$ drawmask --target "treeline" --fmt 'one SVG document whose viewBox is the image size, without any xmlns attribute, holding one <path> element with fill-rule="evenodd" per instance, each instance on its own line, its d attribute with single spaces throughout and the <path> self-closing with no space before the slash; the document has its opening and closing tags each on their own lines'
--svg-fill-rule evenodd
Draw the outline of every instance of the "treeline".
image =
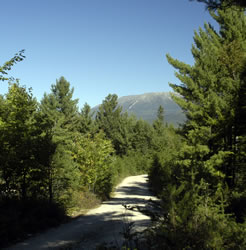
<svg viewBox="0 0 246 250">
<path fill-rule="evenodd" d="M 78 99 L 73 99 L 73 89 L 65 78 L 61 77 L 51 87 L 51 93 L 45 93 L 40 103 L 33 97 L 31 89 L 27 89 L 16 81 L 10 83 L 8 93 L 0 96 L 0 231 L 1 244 L 7 243 L 44 228 L 58 224 L 64 219 L 65 215 L 70 215 L 77 210 L 90 207 L 96 198 L 102 200 L 108 198 L 113 188 L 123 177 L 146 172 L 151 163 L 153 149 L 158 150 L 162 147 L 163 141 L 168 140 L 164 131 L 168 131 L 169 137 L 174 133 L 174 129 L 164 124 L 164 109 L 160 107 L 156 120 L 153 125 L 122 112 L 122 108 L 117 105 L 117 95 L 108 95 L 102 103 L 97 113 L 93 115 L 90 106 L 86 103 L 80 111 L 78 107 Z"/>
<path fill-rule="evenodd" d="M 195 33 L 191 51 L 194 58 L 194 65 L 189 65 L 167 55 L 168 62 L 177 69 L 176 75 L 182 84 L 170 84 L 176 94 L 172 98 L 181 106 L 188 120 L 181 128 L 175 129 L 165 123 L 164 109 L 160 107 L 155 121 L 151 124 L 122 112 L 122 108 L 117 105 L 117 95 L 108 95 L 102 103 L 97 114 L 93 115 L 88 103 L 79 111 L 77 99 L 73 99 L 73 89 L 65 78 L 61 77 L 51 87 L 51 93 L 45 94 L 40 103 L 33 97 L 31 92 L 17 82 L 11 83 L 7 94 L 0 96 L 0 234 L 2 244 L 13 240 L 46 225 L 55 225 L 66 215 L 88 204 L 95 196 L 107 200 L 114 185 L 124 176 L 148 172 L 151 186 L 161 200 L 161 215 L 154 227 L 148 231 L 147 236 L 150 249 L 246 249 L 246 73 L 246 18 L 244 10 L 237 7 L 227 8 L 221 8 L 210 13 L 219 26 L 218 31 L 208 24 Z M 5 73 L 12 67 L 14 63 L 23 59 L 23 55 L 19 54 L 0 68 L 0 80 L 6 80 Z"/>
<path fill-rule="evenodd" d="M 246 249 L 246 99 L 246 18 L 244 10 L 234 6 L 230 8 L 222 8 L 210 13 L 212 17 L 219 24 L 219 31 L 215 30 L 211 25 L 207 23 L 194 34 L 194 43 L 191 50 L 194 60 L 194 65 L 189 65 L 167 55 L 168 62 L 177 69 L 176 77 L 183 83 L 169 85 L 180 95 L 172 97 L 181 106 L 187 117 L 187 121 L 178 133 L 182 142 L 176 145 L 176 149 L 171 151 L 167 148 L 156 155 L 149 174 L 152 185 L 162 200 L 162 215 L 154 230 L 149 232 L 149 238 L 151 242 L 151 249 Z"/>
</svg>

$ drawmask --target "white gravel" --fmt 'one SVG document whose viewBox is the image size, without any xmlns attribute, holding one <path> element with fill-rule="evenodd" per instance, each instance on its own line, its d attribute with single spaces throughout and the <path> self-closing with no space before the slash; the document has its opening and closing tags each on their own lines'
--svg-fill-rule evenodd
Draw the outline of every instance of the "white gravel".
<svg viewBox="0 0 246 250">
<path fill-rule="evenodd" d="M 103 203 L 100 207 L 91 210 L 85 215 L 81 216 L 71 222 L 49 230 L 42 234 L 40 234 L 23 242 L 8 248 L 10 250 L 28 250 L 51 249 L 72 249 L 67 246 L 73 245 L 73 249 L 87 249 L 85 250 L 95 249 L 98 245 L 103 244 L 121 246 L 124 239 L 122 232 L 123 233 L 133 221 L 133 231 L 142 231 L 150 222 L 150 218 L 135 210 L 131 210 L 125 209 L 124 204 L 128 206 L 145 206 L 149 199 L 155 200 L 156 198 L 150 194 L 147 181 L 147 175 L 139 175 L 125 178 L 119 186 L 117 187 L 112 199 Z"/>
</svg>

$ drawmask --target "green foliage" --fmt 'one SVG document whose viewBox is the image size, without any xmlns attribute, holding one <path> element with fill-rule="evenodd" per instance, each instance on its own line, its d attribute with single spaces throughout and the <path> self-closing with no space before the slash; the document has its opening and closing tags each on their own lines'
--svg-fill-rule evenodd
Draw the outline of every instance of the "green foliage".
<svg viewBox="0 0 246 250">
<path fill-rule="evenodd" d="M 85 103 L 79 115 L 79 122 L 78 129 L 80 133 L 84 134 L 88 133 L 92 133 L 92 134 L 96 133 L 97 129 L 97 127 L 93 119 L 94 112 L 93 114 L 91 111 L 91 107 L 86 103 Z"/>
<path fill-rule="evenodd" d="M 165 124 L 164 107 L 159 107 L 156 120 L 151 124 L 122 112 L 122 108 L 118 106 L 117 95 L 108 95 L 100 107 L 95 120 L 88 103 L 78 112 L 78 100 L 73 98 L 73 89 L 64 77 L 59 78 L 51 87 L 51 94 L 45 94 L 40 105 L 33 97 L 31 92 L 17 83 L 11 84 L 8 93 L 0 98 L 0 212 L 0 223 L 7 228 L 7 233 L 0 231 L 0 236 L 6 237 L 6 242 L 16 239 L 21 233 L 20 227 L 26 228 L 23 232 L 28 233 L 27 227 L 33 232 L 44 227 L 38 216 L 42 218 L 48 213 L 47 218 L 51 226 L 62 220 L 65 212 L 71 214 L 82 207 L 87 208 L 98 202 L 98 198 L 108 199 L 113 188 L 124 177 L 148 172 L 152 188 L 161 199 L 162 209 L 160 220 L 150 233 L 151 249 L 225 249 L 246 248 L 245 235 L 246 174 L 245 167 L 246 145 L 246 128 L 245 123 L 246 101 L 246 20 L 244 11 L 226 8 L 210 13 L 220 26 L 219 33 L 208 23 L 194 35 L 194 43 L 191 51 L 195 62 L 192 66 L 177 60 L 167 55 L 168 62 L 177 69 L 176 76 L 183 84 L 169 84 L 178 93 L 172 96 L 186 114 L 187 121 L 182 128 L 176 129 Z M 21 52 L 0 68 L 0 80 L 8 80 L 4 76 L 16 62 L 21 61 L 24 57 Z M 55 211 L 58 215 L 53 220 L 52 215 Z M 37 205 L 44 206 L 37 209 Z M 21 221 L 18 226 L 17 220 Z"/>
<path fill-rule="evenodd" d="M 157 114 L 157 118 L 153 123 L 153 125 L 154 129 L 158 132 L 156 133 L 161 133 L 162 130 L 164 125 L 164 109 L 161 105 L 158 109 Z"/>
<path fill-rule="evenodd" d="M 202 179 L 200 184 L 195 186 L 191 189 L 187 188 L 184 184 L 178 187 L 178 188 L 173 185 L 169 185 L 163 194 L 163 211 L 164 215 L 160 218 L 154 229 L 149 231 L 149 238 L 151 242 L 151 249 L 235 249 L 244 249 L 246 245 L 245 236 L 245 228 L 243 224 L 237 224 L 233 218 L 228 214 L 224 214 L 224 208 L 225 202 L 222 193 L 224 193 L 221 189 L 213 196 L 211 196 L 208 185 Z"/>
<path fill-rule="evenodd" d="M 36 100 L 32 98 L 31 92 L 15 83 L 10 85 L 9 90 L 4 99 L 2 98 L 0 119 L 0 123 L 1 157 L 0 155 L 1 163 L 0 170 L 2 181 L 1 190 L 5 191 L 14 190 L 25 200 L 30 186 L 30 181 L 33 177 L 39 166 L 35 161 L 35 151 L 34 149 L 38 142 L 40 135 L 35 126 L 35 114 L 37 106 Z"/>
<path fill-rule="evenodd" d="M 153 131 L 151 125 L 147 123 L 148 122 L 142 120 L 138 120 L 135 125 L 133 130 L 134 134 L 132 140 L 133 149 L 140 152 L 145 153 L 147 152 L 149 148 L 151 148 L 152 143 Z"/>
<path fill-rule="evenodd" d="M 25 238 L 30 233 L 34 233 L 52 226 L 58 225 L 65 217 L 65 211 L 61 206 L 47 199 L 49 168 L 50 156 L 55 152 L 55 145 L 53 145 L 45 122 L 38 111 L 38 103 L 32 96 L 31 90 L 21 86 L 17 83 L 10 84 L 8 93 L 4 96 L 0 97 L 0 190 L 0 220 L 1 228 L 0 233 L 1 243 L 1 247 L 17 240 Z"/>
<path fill-rule="evenodd" d="M 50 203 L 49 201 L 40 199 L 41 200 L 30 200 L 23 202 L 17 199 L 13 199 L 9 200 L 0 200 L 0 240 L 1 238 L 0 246 L 2 250 L 2 248 L 21 240 L 28 238 L 32 234 L 45 230 L 51 227 L 56 227 L 61 223 L 66 221 L 67 217 L 65 211 L 63 207 L 55 203 Z"/>
<path fill-rule="evenodd" d="M 246 8 L 246 5 L 244 0 L 196 0 L 196 1 L 205 3 L 206 4 L 208 9 L 211 10 L 227 8 L 236 7 L 236 6 L 239 7 Z M 195 0 L 191 0 L 189 1 L 193 1 Z"/>
<path fill-rule="evenodd" d="M 11 76 L 11 78 L 6 77 L 7 73 L 8 75 L 7 71 L 10 71 L 12 67 L 13 66 L 18 62 L 22 61 L 25 57 L 23 54 L 24 54 L 24 50 L 22 50 L 17 53 L 16 53 L 14 57 L 9 60 L 10 61 L 5 62 L 3 66 L 0 66 L 0 81 L 6 81 L 11 80 L 13 81 L 14 80 Z"/>
<path fill-rule="evenodd" d="M 89 105 L 85 104 L 80 113 L 77 106 L 78 100 L 73 98 L 73 89 L 65 78 L 61 77 L 51 87 L 51 93 L 45 95 L 39 104 L 33 96 L 30 89 L 20 86 L 18 82 L 10 85 L 8 93 L 4 96 L 0 95 L 0 213 L 1 211 L 0 222 L 4 227 L 6 231 L 0 231 L 0 237 L 7 239 L 0 244 L 7 244 L 15 241 L 19 238 L 25 238 L 27 234 L 45 230 L 44 222 L 48 227 L 57 225 L 65 218 L 65 214 L 73 215 L 98 204 L 99 200 L 108 199 L 115 185 L 124 177 L 147 172 L 152 163 L 152 153 L 155 148 L 161 149 L 161 140 L 157 143 L 153 142 L 156 137 L 169 139 L 163 131 L 165 126 L 161 125 L 155 130 L 151 124 L 122 112 L 121 108 L 117 106 L 117 95 L 109 95 L 101 105 L 95 121 Z M 1 68 L 0 73 L 4 74 L 21 58 L 21 54 Z M 163 110 L 159 109 L 158 120 L 162 123 Z"/>
<path fill-rule="evenodd" d="M 51 144 L 55 145 L 55 151 L 49 156 L 50 160 L 47 167 L 47 184 L 49 187 L 49 199 L 61 203 L 69 208 L 73 202 L 71 194 L 77 189 L 79 188 L 80 173 L 73 159 L 73 152 L 71 149 L 73 144 L 73 140 L 76 136 L 76 130 L 78 126 L 78 110 L 77 106 L 78 100 L 72 100 L 73 89 L 70 90 L 70 83 L 62 76 L 56 83 L 51 86 L 51 94 L 45 94 L 41 101 L 40 112 L 41 118 L 44 122 L 51 138 Z"/>
<path fill-rule="evenodd" d="M 152 186 L 162 199 L 162 217 L 161 221 L 151 233 L 153 240 L 158 243 L 152 249 L 238 249 L 246 248 L 245 235 L 245 210 L 244 206 L 245 200 L 245 163 L 244 159 L 245 147 L 244 118 L 240 118 L 244 112 L 244 101 L 246 40 L 246 20 L 244 11 L 229 9 L 217 10 L 217 14 L 211 12 L 212 17 L 220 24 L 219 34 L 210 24 L 205 24 L 204 28 L 194 34 L 194 44 L 191 51 L 196 62 L 191 66 L 167 56 L 168 61 L 179 71 L 175 74 L 182 84 L 169 84 L 180 95 L 173 95 L 173 99 L 177 102 L 184 111 L 187 117 L 187 122 L 179 132 L 183 138 L 176 151 L 171 153 L 159 146 L 159 152 L 155 156 L 149 174 Z M 162 128 L 162 137 L 166 132 Z M 241 205 L 240 209 L 235 205 Z"/>
<path fill-rule="evenodd" d="M 194 37 L 195 44 L 192 48 L 192 53 L 195 59 L 195 63 L 192 67 L 173 59 L 168 55 L 169 62 L 180 71 L 176 75 L 183 83 L 183 85 L 170 84 L 182 97 L 174 97 L 178 104 L 183 108 L 187 115 L 188 121 L 185 128 L 187 132 L 186 136 L 190 144 L 197 149 L 200 143 L 200 149 L 205 150 L 200 156 L 196 155 L 207 162 L 209 166 L 223 162 L 220 176 L 224 175 L 229 186 L 236 186 L 236 167 L 235 163 L 237 128 L 238 93 L 242 84 L 241 76 L 245 62 L 245 37 L 246 39 L 245 27 L 246 23 L 244 13 L 228 9 L 218 11 L 218 16 L 212 13 L 213 18 L 221 25 L 220 35 L 209 25 L 205 25 L 205 31 L 201 30 Z M 211 175 L 219 174 L 218 169 L 214 170 L 207 166 Z M 217 154 L 217 160 L 215 159 Z"/>
<path fill-rule="evenodd" d="M 46 92 L 41 102 L 41 110 L 48 118 L 52 124 L 53 131 L 58 133 L 58 135 L 66 130 L 70 132 L 74 131 L 78 125 L 78 109 L 77 105 L 78 103 L 78 99 L 73 100 L 72 97 L 74 89 L 70 89 L 70 83 L 62 76 L 56 83 L 51 85 L 51 93 L 47 95 Z M 65 134 L 61 134 L 61 136 L 65 136 Z"/>
<path fill-rule="evenodd" d="M 112 189 L 112 159 L 111 155 L 112 155 L 114 151 L 112 146 L 111 141 L 107 140 L 103 132 L 99 132 L 92 137 L 90 134 L 84 136 L 78 135 L 75 140 L 74 143 L 73 157 L 77 165 L 80 172 L 80 185 L 85 188 L 86 187 L 91 191 L 98 195 L 102 198 L 108 198 L 110 193 Z"/>
<path fill-rule="evenodd" d="M 99 108 L 99 110 L 96 115 L 96 122 L 99 128 L 99 129 L 103 130 L 107 138 L 111 140 L 114 148 L 117 155 L 122 155 L 126 154 L 129 149 L 130 145 L 130 132 L 131 128 L 130 127 L 131 121 L 126 113 L 122 113 L 122 107 L 119 107 L 117 100 L 118 99 L 117 95 L 113 95 L 109 94 L 105 99 Z"/>
<path fill-rule="evenodd" d="M 129 151 L 127 155 L 121 156 L 116 156 L 113 162 L 113 168 L 112 166 L 113 172 L 113 178 L 112 178 L 114 186 L 115 186 L 121 182 L 125 177 L 134 175 L 143 174 L 147 172 L 150 167 L 152 163 L 152 155 L 149 153 L 144 155 L 140 152 L 134 151 Z"/>
</svg>

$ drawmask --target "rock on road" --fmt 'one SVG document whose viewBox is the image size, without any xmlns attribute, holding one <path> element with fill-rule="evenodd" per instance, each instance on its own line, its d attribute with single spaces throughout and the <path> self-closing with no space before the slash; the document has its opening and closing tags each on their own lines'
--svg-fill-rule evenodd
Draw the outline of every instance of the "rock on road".
<svg viewBox="0 0 246 250">
<path fill-rule="evenodd" d="M 124 229 L 130 222 L 134 222 L 134 231 L 142 231 L 150 222 L 150 218 L 135 210 L 126 210 L 123 205 L 138 206 L 145 206 L 149 199 L 157 199 L 149 193 L 148 184 L 148 180 L 147 175 L 139 175 L 125 178 L 117 187 L 112 198 L 108 201 L 103 202 L 101 206 L 91 210 L 85 215 L 79 217 L 70 222 L 49 230 L 45 232 L 9 248 L 9 250 L 17 250 L 65 249 L 70 245 L 74 245 L 74 249 L 96 249 L 96 246 L 105 243 L 120 246 L 123 242 L 124 238 L 122 233 Z"/>
</svg>

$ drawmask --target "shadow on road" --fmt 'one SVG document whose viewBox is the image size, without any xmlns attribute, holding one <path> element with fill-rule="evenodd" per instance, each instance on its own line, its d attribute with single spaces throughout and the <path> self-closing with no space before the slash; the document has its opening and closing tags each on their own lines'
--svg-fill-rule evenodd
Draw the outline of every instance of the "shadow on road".
<svg viewBox="0 0 246 250">
<path fill-rule="evenodd" d="M 110 200 L 105 202 L 98 208 L 91 210 L 88 214 L 78 217 L 72 221 L 57 228 L 52 229 L 41 235 L 37 236 L 10 248 L 8 249 L 24 249 L 26 250 L 33 249 L 95 249 L 96 245 L 105 242 L 111 243 L 115 245 L 121 245 L 124 239 L 123 235 L 128 226 L 134 222 L 138 228 L 146 227 L 150 223 L 150 219 L 138 212 L 125 209 L 123 205 L 131 205 L 144 206 L 147 202 L 150 196 L 147 183 L 145 178 L 140 181 L 132 181 L 130 186 L 127 185 L 121 186 L 116 189 L 115 196 Z"/>
</svg>

